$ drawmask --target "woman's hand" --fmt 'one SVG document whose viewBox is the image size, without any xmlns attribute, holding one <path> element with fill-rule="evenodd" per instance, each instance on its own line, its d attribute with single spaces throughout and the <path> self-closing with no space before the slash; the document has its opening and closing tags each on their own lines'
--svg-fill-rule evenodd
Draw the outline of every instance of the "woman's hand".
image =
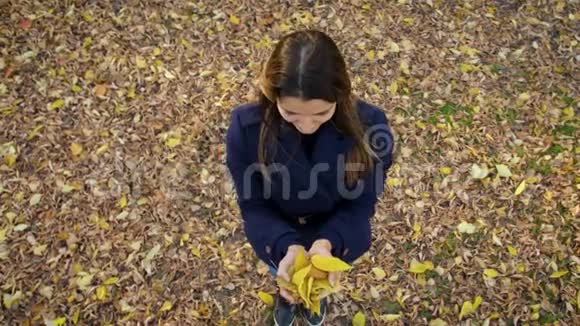
<svg viewBox="0 0 580 326">
<path fill-rule="evenodd" d="M 297 255 L 300 250 L 305 250 L 303 246 L 299 245 L 292 245 L 288 247 L 287 252 L 283 259 L 279 263 L 277 272 L 277 276 L 289 282 L 291 281 L 288 272 L 289 268 L 294 264 L 294 261 Z M 280 288 L 280 295 L 285 299 L 291 304 L 296 304 L 297 302 L 290 292 L 285 289 Z"/>
<path fill-rule="evenodd" d="M 325 239 L 319 239 L 314 242 L 309 250 L 308 255 L 312 256 L 315 255 L 328 256 L 332 256 L 331 249 L 332 251 L 332 246 L 329 240 Z M 328 272 L 328 279 L 331 286 L 335 286 L 338 282 L 340 277 L 340 272 Z"/>
</svg>

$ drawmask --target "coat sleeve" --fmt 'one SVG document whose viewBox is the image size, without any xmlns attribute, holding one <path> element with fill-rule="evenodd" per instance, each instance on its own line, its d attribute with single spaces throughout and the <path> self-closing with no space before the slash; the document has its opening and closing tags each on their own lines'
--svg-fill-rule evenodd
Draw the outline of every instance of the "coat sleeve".
<svg viewBox="0 0 580 326">
<path fill-rule="evenodd" d="M 332 254 L 348 262 L 352 262 L 363 254 L 371 247 L 371 230 L 370 219 L 375 215 L 375 205 L 379 197 L 383 194 L 387 171 L 392 163 L 392 150 L 394 146 L 394 139 L 385 115 L 381 112 L 374 120 L 374 125 L 369 128 L 367 132 L 370 144 L 380 158 L 375 161 L 374 168 L 361 179 L 364 188 L 360 195 L 353 199 L 344 199 L 336 208 L 332 214 L 322 226 L 318 235 L 318 239 L 328 239 L 332 245 Z"/>
<path fill-rule="evenodd" d="M 264 181 L 257 164 L 248 159 L 249 151 L 245 143 L 245 134 L 239 118 L 239 113 L 234 111 L 226 137 L 226 163 L 233 181 L 237 194 L 237 200 L 241 213 L 245 232 L 249 242 L 259 258 L 268 264 L 277 266 L 280 260 L 285 256 L 288 246 L 299 243 L 299 237 L 296 231 L 277 211 L 270 200 L 266 199 L 264 195 Z"/>
</svg>

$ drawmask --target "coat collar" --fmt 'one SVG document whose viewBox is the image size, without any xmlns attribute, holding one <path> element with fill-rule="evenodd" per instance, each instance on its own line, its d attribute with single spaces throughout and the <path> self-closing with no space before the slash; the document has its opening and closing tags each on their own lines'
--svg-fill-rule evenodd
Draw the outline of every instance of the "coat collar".
<svg viewBox="0 0 580 326">
<path fill-rule="evenodd" d="M 314 163 L 336 161 L 338 155 L 343 154 L 350 150 L 354 144 L 352 137 L 345 135 L 337 129 L 332 121 L 329 121 L 320 126 L 315 135 L 316 137 L 312 155 L 312 161 L 308 160 L 304 151 L 300 143 L 301 138 L 299 132 L 290 124 L 286 122 L 282 123 L 278 138 L 279 144 L 276 156 L 276 161 L 281 162 L 291 160 L 305 166 L 309 170 Z"/>
</svg>

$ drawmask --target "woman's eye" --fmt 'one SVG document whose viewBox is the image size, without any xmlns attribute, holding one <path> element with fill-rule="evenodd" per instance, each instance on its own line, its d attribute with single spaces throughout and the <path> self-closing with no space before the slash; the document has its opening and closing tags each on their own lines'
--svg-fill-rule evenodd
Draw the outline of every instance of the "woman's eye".
<svg viewBox="0 0 580 326">
<path fill-rule="evenodd" d="M 328 113 L 326 110 L 325 112 L 317 113 L 316 116 L 323 116 L 327 114 Z"/>
</svg>

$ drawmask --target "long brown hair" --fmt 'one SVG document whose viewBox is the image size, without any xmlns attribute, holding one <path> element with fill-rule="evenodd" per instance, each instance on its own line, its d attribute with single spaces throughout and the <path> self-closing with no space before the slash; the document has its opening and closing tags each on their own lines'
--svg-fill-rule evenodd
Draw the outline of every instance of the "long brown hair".
<svg viewBox="0 0 580 326">
<path fill-rule="evenodd" d="M 351 92 L 351 84 L 345 61 L 333 40 L 323 32 L 311 30 L 305 30 L 292 33 L 282 37 L 264 66 L 259 79 L 259 99 L 263 112 L 263 118 L 261 128 L 258 151 L 259 163 L 264 167 L 273 156 L 276 146 L 272 146 L 283 120 L 276 106 L 278 97 L 287 96 L 298 97 L 306 100 L 315 99 L 321 99 L 330 102 L 336 102 L 336 110 L 331 121 L 339 131 L 355 140 L 354 146 L 346 155 L 346 164 L 355 163 L 364 165 L 364 170 L 358 171 L 346 170 L 346 178 L 347 184 L 352 185 L 365 173 L 373 167 L 373 160 L 376 156 L 364 138 L 364 128 L 359 117 L 354 97 Z M 268 178 L 267 172 L 263 169 L 264 176 Z"/>
</svg>

